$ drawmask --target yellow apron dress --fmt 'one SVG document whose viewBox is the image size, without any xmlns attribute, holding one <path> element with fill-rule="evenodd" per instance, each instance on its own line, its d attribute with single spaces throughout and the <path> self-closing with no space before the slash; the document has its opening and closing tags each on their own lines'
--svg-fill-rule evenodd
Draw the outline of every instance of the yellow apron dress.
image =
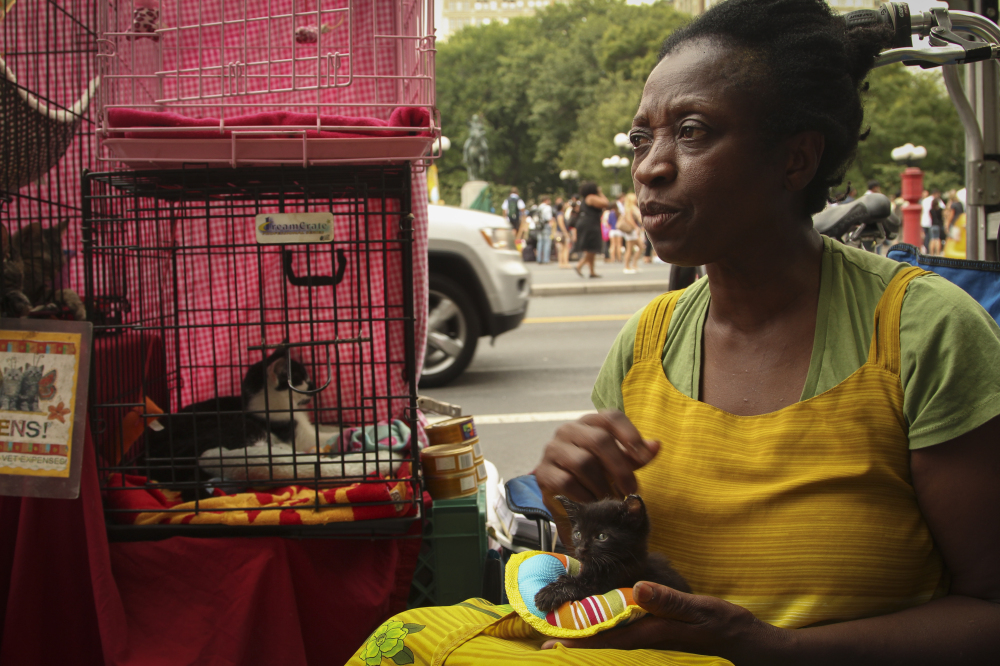
<svg viewBox="0 0 1000 666">
<path fill-rule="evenodd" d="M 650 549 L 666 553 L 698 594 L 713 595 L 745 607 L 762 620 L 787 628 L 881 615 L 923 603 L 947 591 L 942 562 L 918 508 L 909 473 L 909 452 L 900 378 L 899 315 L 907 284 L 924 271 L 911 267 L 895 275 L 876 308 L 874 334 L 867 362 L 846 380 L 822 394 L 766 415 L 736 416 L 681 394 L 667 380 L 660 359 L 679 292 L 663 294 L 645 308 L 635 338 L 634 363 L 622 384 L 625 412 L 645 438 L 659 439 L 662 449 L 653 461 L 638 472 L 640 490 L 652 517 Z M 520 664 L 645 664 L 714 666 L 730 663 L 719 658 L 649 650 L 538 650 L 544 640 L 506 606 L 493 606 L 478 599 L 457 606 L 409 610 L 383 625 L 349 663 L 379 664 L 408 663 L 458 666 L 515 660 Z"/>
</svg>

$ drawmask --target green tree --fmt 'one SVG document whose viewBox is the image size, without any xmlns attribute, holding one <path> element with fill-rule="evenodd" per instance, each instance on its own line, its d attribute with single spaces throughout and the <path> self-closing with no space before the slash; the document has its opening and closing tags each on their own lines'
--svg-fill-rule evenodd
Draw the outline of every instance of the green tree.
<svg viewBox="0 0 1000 666">
<path fill-rule="evenodd" d="M 892 161 L 891 150 L 908 142 L 927 147 L 927 157 L 919 165 L 925 172 L 925 182 L 928 187 L 939 187 L 943 190 L 960 185 L 964 179 L 964 133 L 956 112 L 944 88 L 940 72 L 936 70 L 924 71 L 897 64 L 874 70 L 869 78 L 869 91 L 865 103 L 865 127 L 871 128 L 868 138 L 859 144 L 857 156 L 845 179 L 862 192 L 868 179 L 876 178 L 881 182 L 884 192 L 891 195 L 898 189 L 903 166 Z"/>
<path fill-rule="evenodd" d="M 488 176 L 498 194 L 516 184 L 527 198 L 564 189 L 558 175 L 561 169 L 573 169 L 608 188 L 615 176 L 601 166 L 601 160 L 615 153 L 613 136 L 629 129 L 648 73 L 654 67 L 663 39 L 690 19 L 663 0 L 651 5 L 629 6 L 622 0 L 574 0 L 543 8 L 535 16 L 459 30 L 437 48 L 437 100 L 445 133 L 454 146 L 438 163 L 442 195 L 448 203 L 459 204 L 459 191 L 467 176 L 461 157 L 471 115 L 479 113 L 486 123 L 491 160 Z M 846 178 L 861 191 L 869 179 L 878 178 L 888 193 L 897 188 L 902 167 L 890 160 L 890 149 L 908 142 L 925 145 L 929 154 L 922 164 L 929 186 L 951 187 L 963 179 L 964 143 L 962 129 L 936 71 L 925 72 L 895 65 L 873 71 L 866 101 L 865 126 L 872 128 L 869 138 L 861 144 Z M 627 186 L 630 178 L 622 172 L 619 179 Z"/>
</svg>

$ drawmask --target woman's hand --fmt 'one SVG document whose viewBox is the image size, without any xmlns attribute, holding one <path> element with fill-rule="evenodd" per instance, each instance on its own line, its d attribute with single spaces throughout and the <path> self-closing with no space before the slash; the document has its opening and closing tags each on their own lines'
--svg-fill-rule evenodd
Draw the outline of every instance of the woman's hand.
<svg viewBox="0 0 1000 666">
<path fill-rule="evenodd" d="M 633 589 L 634 600 L 650 614 L 627 626 L 602 632 L 592 637 L 581 639 L 553 639 L 543 644 L 542 649 L 548 649 L 559 643 L 571 648 L 608 649 L 653 649 L 672 650 L 722 657 L 741 664 L 745 663 L 741 656 L 752 655 L 758 659 L 791 639 L 791 632 L 760 621 L 749 610 L 715 597 L 683 593 L 668 587 L 649 582 L 638 582 Z"/>
<path fill-rule="evenodd" d="M 585 415 L 575 422 L 565 424 L 556 431 L 554 439 L 546 446 L 542 460 L 534 471 L 548 509 L 555 516 L 565 515 L 562 506 L 553 498 L 558 494 L 578 502 L 590 502 L 608 497 L 620 498 L 636 491 L 638 486 L 633 472 L 651 461 L 659 449 L 659 443 L 653 440 L 644 440 L 636 428 L 623 413 L 616 410 L 606 410 L 598 413 Z"/>
</svg>

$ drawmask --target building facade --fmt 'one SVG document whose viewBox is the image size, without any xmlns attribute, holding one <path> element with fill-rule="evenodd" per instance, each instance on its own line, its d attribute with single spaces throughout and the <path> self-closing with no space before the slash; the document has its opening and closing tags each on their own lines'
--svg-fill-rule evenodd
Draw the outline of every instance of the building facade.
<svg viewBox="0 0 1000 666">
<path fill-rule="evenodd" d="M 828 0 L 828 2 L 835 11 L 842 13 L 863 9 L 875 9 L 883 4 L 882 0 Z M 723 0 L 674 0 L 674 5 L 677 10 L 694 15 L 699 15 L 703 13 L 714 5 Z"/>
<path fill-rule="evenodd" d="M 494 0 L 482 1 L 460 0 L 444 0 L 442 11 L 445 26 L 438 30 L 438 39 L 446 39 L 448 35 L 468 26 L 488 25 L 493 22 L 507 23 L 511 18 L 533 15 L 537 10 L 554 3 L 556 0 Z"/>
</svg>

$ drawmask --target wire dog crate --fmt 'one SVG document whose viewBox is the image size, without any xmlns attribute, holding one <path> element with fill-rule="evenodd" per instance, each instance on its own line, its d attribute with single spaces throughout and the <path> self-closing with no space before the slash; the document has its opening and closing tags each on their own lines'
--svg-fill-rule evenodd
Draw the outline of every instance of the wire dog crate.
<svg viewBox="0 0 1000 666">
<path fill-rule="evenodd" d="M 423 163 L 440 133 L 435 97 L 433 0 L 109 0 L 99 14 L 100 68 L 103 76 L 98 129 L 101 159 L 121 162 L 133 168 L 173 167 L 185 162 L 214 165 L 323 164 L 408 161 Z"/>
<path fill-rule="evenodd" d="M 99 84 L 94 63 L 97 41 L 93 0 L 22 0 L 16 3 L 0 0 L 0 242 L 0 270 L 0 316 L 82 319 L 86 317 L 77 290 L 82 284 L 82 266 L 74 257 L 79 246 L 80 205 L 78 175 L 92 161 L 92 101 Z"/>
<path fill-rule="evenodd" d="M 87 307 L 96 326 L 90 418 L 110 534 L 126 539 L 185 534 L 400 534 L 418 517 L 421 497 L 415 379 L 416 365 L 409 165 L 298 168 L 182 169 L 88 174 L 83 183 Z"/>
</svg>

